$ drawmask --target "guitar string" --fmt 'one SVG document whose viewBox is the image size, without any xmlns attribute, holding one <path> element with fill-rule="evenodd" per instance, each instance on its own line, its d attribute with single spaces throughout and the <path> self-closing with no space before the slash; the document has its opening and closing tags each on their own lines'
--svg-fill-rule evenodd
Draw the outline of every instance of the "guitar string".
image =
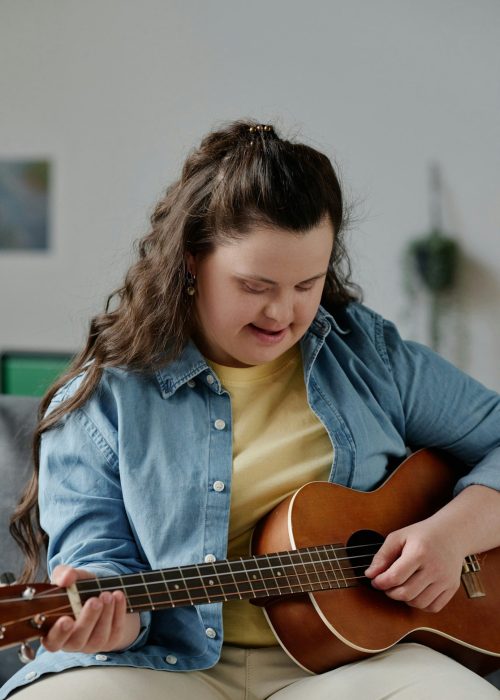
<svg viewBox="0 0 500 700">
<path fill-rule="evenodd" d="M 265 586 L 251 592 L 257 594 L 266 591 L 266 582 L 274 581 L 275 585 L 268 588 L 277 590 L 300 586 L 307 586 L 325 584 L 326 588 L 321 590 L 335 590 L 349 587 L 345 582 L 358 581 L 367 578 L 363 575 L 337 578 L 338 570 L 332 569 L 325 569 L 320 572 L 304 572 L 291 574 L 288 579 L 294 578 L 298 581 L 294 583 L 283 583 L 279 585 L 275 576 L 263 577 L 239 582 L 229 581 L 222 583 L 213 583 L 190 588 L 191 591 L 212 589 L 213 594 L 222 595 L 226 592 L 230 594 L 238 595 L 238 591 L 232 590 L 240 585 L 255 585 L 260 583 Z M 157 581 L 165 588 L 159 591 L 141 591 L 125 596 L 128 601 L 138 598 L 146 597 L 146 595 L 155 596 L 174 594 L 184 592 L 180 589 L 170 589 L 166 586 L 164 581 Z M 85 601 L 92 597 L 89 593 L 99 593 L 120 590 L 125 593 L 131 588 L 142 585 L 140 584 L 134 584 L 127 586 L 121 586 L 78 592 L 85 597 Z M 31 600 L 49 600 L 53 598 L 58 598 L 65 594 L 63 587 L 57 591 L 40 592 Z M 20 603 L 20 597 L 0 599 L 0 605 Z M 318 577 L 333 573 L 335 578 L 327 579 L 322 579 Z M 310 576 L 315 576 L 319 579 L 311 583 Z M 177 604 L 190 598 L 171 601 Z M 197 600 L 204 600 L 208 597 L 208 593 Z M 300 577 L 310 580 L 299 581 Z M 358 585 L 350 582 L 350 586 Z"/>
<path fill-rule="evenodd" d="M 355 559 L 365 558 L 367 553 L 348 557 L 323 558 L 318 560 L 304 561 L 296 555 L 303 555 L 303 550 L 292 550 L 288 552 L 283 552 L 283 556 L 291 554 L 290 559 L 296 560 L 289 563 L 271 564 L 262 567 L 248 568 L 238 571 L 214 571 L 204 574 L 194 576 L 174 578 L 167 581 L 163 578 L 144 581 L 139 583 L 127 584 L 122 583 L 117 587 L 122 590 L 127 590 L 137 587 L 145 587 L 154 585 L 171 586 L 179 582 L 183 584 L 191 580 L 209 580 L 223 575 L 246 574 L 278 571 L 296 566 L 311 567 L 311 565 L 316 567 L 321 566 L 323 570 L 304 571 L 300 572 L 295 571 L 291 576 L 312 576 L 325 573 L 340 574 L 343 579 L 352 578 L 341 575 L 354 567 L 343 567 L 339 562 L 346 561 L 351 563 Z M 115 583 L 117 579 L 124 578 L 117 575 L 95 579 L 99 582 L 97 587 L 78 591 L 83 594 L 101 593 L 105 584 L 109 581 Z M 245 559 L 221 560 L 217 564 L 229 564 L 229 569 L 232 563 L 248 563 L 255 562 L 254 558 Z M 56 597 L 61 594 L 54 591 L 48 591 L 37 594 L 37 598 L 45 598 Z M 4 599 L 4 602 L 14 602 L 20 599 Z M 320 553 L 311 549 L 307 552 L 312 555 Z M 276 557 L 281 553 L 270 553 L 269 557 Z M 325 564 L 333 564 L 333 568 L 325 569 Z M 221 585 L 235 585 L 235 581 L 231 581 Z M 176 571 L 177 569 L 165 569 L 160 572 Z M 351 548 L 366 547 L 374 545 L 361 545 Z M 272 580 L 268 579 L 251 579 L 255 582 L 262 580 Z M 142 574 L 124 574 L 125 577 Z M 159 572 L 142 572 L 146 575 Z M 240 581 L 237 583 L 251 583 L 251 581 Z M 83 583 L 87 581 L 83 579 L 76 583 Z M 189 568 L 202 565 L 190 565 Z M 106 591 L 116 587 L 110 586 Z M 356 578 L 365 578 L 361 576 Z"/>
<path fill-rule="evenodd" d="M 110 582 L 115 583 L 119 578 L 121 583 L 118 588 L 125 590 L 137 587 L 151 586 L 159 584 L 164 585 L 174 585 L 178 582 L 185 583 L 191 580 L 202 580 L 237 574 L 250 574 L 254 572 L 270 572 L 297 566 L 308 567 L 315 567 L 322 566 L 323 570 L 318 572 L 323 575 L 326 571 L 335 574 L 341 574 L 349 571 L 352 567 L 343 567 L 340 562 L 347 561 L 352 564 L 353 560 L 366 557 L 367 553 L 348 557 L 322 558 L 305 562 L 301 557 L 292 556 L 298 554 L 299 550 L 290 550 L 290 552 L 276 553 L 270 553 L 268 557 L 275 557 L 281 554 L 290 556 L 291 562 L 282 562 L 254 568 L 247 568 L 237 571 L 231 570 L 231 563 L 248 563 L 255 562 L 255 558 L 242 559 L 226 559 L 218 561 L 215 565 L 228 564 L 230 571 L 214 571 L 204 574 L 193 576 L 182 576 L 167 580 L 163 578 L 156 580 L 143 581 L 139 583 L 124 584 L 122 578 L 142 574 L 127 574 L 103 577 L 95 580 L 99 582 L 98 587 L 79 591 L 84 594 L 104 592 L 102 585 Z M 305 570 L 291 574 L 293 576 L 319 575 L 317 570 Z M 57 597 L 58 593 L 53 591 L 37 593 L 38 598 L 42 597 L 47 598 L 53 596 Z M 151 572 L 141 572 L 147 575 L 177 571 L 178 569 L 173 568 Z M 325 569 L 325 564 L 339 564 L 330 569 Z M 185 568 L 193 568 L 197 566 L 203 566 L 203 564 L 192 564 Z M 321 553 L 311 549 L 307 552 L 312 555 Z M 18 598 L 4 600 L 4 602 L 15 602 Z M 78 583 L 91 582 L 82 578 Z M 236 583 L 251 583 L 251 581 L 240 581 Z M 233 580 L 226 585 L 235 585 Z M 259 559 L 263 559 L 266 555 L 259 555 Z M 361 548 L 369 545 L 360 545 Z M 257 582 L 260 579 L 252 579 Z M 107 590 L 115 586 L 110 586 Z"/>
<path fill-rule="evenodd" d="M 250 575 L 256 572 L 260 574 L 264 572 L 270 572 L 276 578 L 274 571 L 288 570 L 298 566 L 308 567 L 317 567 L 317 570 L 305 570 L 301 572 L 293 571 L 288 576 L 311 576 L 322 574 L 326 571 L 345 579 L 344 572 L 348 572 L 357 566 L 345 566 L 339 563 L 346 560 L 352 564 L 353 560 L 366 558 L 367 553 L 341 559 L 337 558 L 332 559 L 328 558 L 312 561 L 295 560 L 289 563 L 285 562 L 241 570 L 234 570 L 222 571 L 215 570 L 205 574 L 189 576 L 182 576 L 166 580 L 162 577 L 141 582 L 119 585 L 120 589 L 127 590 L 137 587 L 146 587 L 156 585 L 173 586 L 177 583 L 183 586 L 186 582 L 199 580 L 203 582 L 221 576 Z M 114 584 L 119 576 L 98 578 L 99 583 L 95 588 L 83 589 L 78 592 L 85 594 L 94 593 L 100 594 L 106 585 L 107 579 Z M 260 579 L 253 579 L 236 582 L 242 584 L 251 583 Z M 218 564 L 234 561 L 239 560 L 224 560 Z M 230 581 L 227 585 L 235 585 L 235 581 Z M 333 565 L 331 569 L 324 569 L 328 565 Z M 253 560 L 245 560 L 249 562 Z"/>
<path fill-rule="evenodd" d="M 166 603 L 168 607 L 184 607 L 184 604 L 193 605 L 200 601 L 207 602 L 207 594 L 198 599 L 188 596 L 187 598 L 170 601 L 164 600 L 159 603 Z M 237 599 L 239 595 L 237 591 L 223 591 L 224 587 L 237 585 L 233 582 L 228 582 L 224 584 L 213 584 L 213 588 L 222 589 L 219 591 L 213 591 L 215 595 L 226 597 L 226 593 L 233 596 Z M 126 600 L 129 608 L 136 610 L 143 609 L 151 609 L 151 605 L 147 603 L 135 605 L 129 603 L 135 598 L 144 598 L 144 593 L 138 593 L 131 596 L 126 595 Z M 316 582 L 307 582 L 288 584 L 283 587 L 287 588 L 291 588 L 299 586 L 299 591 L 290 591 L 287 593 L 292 593 L 309 592 L 303 590 L 302 585 L 314 586 L 328 583 L 331 581 L 319 580 Z M 47 617 L 53 616 L 56 612 L 63 613 L 65 612 L 72 613 L 74 609 L 68 604 L 64 604 L 46 613 Z M 33 613 L 24 617 L 0 623 L 0 626 L 6 628 L 11 625 L 18 624 L 33 618 Z M 60 597 L 62 593 L 47 592 L 37 595 L 36 600 L 41 599 L 46 600 L 52 597 Z M 348 585 L 339 585 L 336 587 L 318 588 L 316 592 L 327 590 L 344 589 L 358 585 L 355 583 L 351 583 Z M 343 577 L 345 581 L 349 580 L 351 582 L 360 580 L 366 578 L 363 576 L 352 576 L 348 577 Z M 256 579 L 252 583 L 260 583 L 268 581 L 276 580 L 275 577 Z M 149 592 L 149 597 L 165 595 L 166 590 L 155 592 Z M 19 598 L 1 600 L 0 604 L 19 602 Z M 305 572 L 300 574 L 295 574 L 296 577 L 314 575 L 313 572 Z M 320 573 L 338 573 L 334 569 Z M 277 593 L 271 590 L 266 592 L 272 595 Z M 201 587 L 206 590 L 207 586 L 203 586 Z M 338 579 L 334 582 L 339 583 Z M 262 589 L 256 592 L 260 592 L 264 589 Z"/>
<path fill-rule="evenodd" d="M 190 596 L 174 601 L 168 600 L 164 597 L 158 604 L 164 605 L 168 608 L 182 607 L 210 602 L 208 594 L 197 599 Z M 127 608 L 134 611 L 143 610 L 153 610 L 151 603 L 133 604 L 133 599 L 146 597 L 144 593 L 138 593 L 130 596 L 126 595 Z M 38 613 L 50 618 L 56 613 L 64 613 L 73 614 L 73 609 L 69 603 L 67 603 L 44 613 Z M 357 586 L 357 582 L 335 587 L 320 588 L 315 591 L 308 591 L 301 588 L 297 591 L 289 591 L 286 593 L 317 592 L 328 590 L 339 590 Z M 33 619 L 34 615 L 32 614 L 23 617 L 0 623 L 0 628 L 3 628 Z M 225 598 L 228 596 L 234 596 L 234 599 L 240 599 L 237 591 L 230 591 L 224 592 L 220 590 L 214 592 L 214 596 L 221 596 Z M 148 592 L 148 599 L 158 596 L 165 596 L 166 591 L 159 591 L 157 592 Z M 60 597 L 62 593 L 49 595 L 40 594 L 37 598 L 45 600 L 51 597 Z M 213 588 L 222 589 L 226 586 L 235 586 L 235 583 L 228 583 L 226 584 L 214 584 Z M 312 583 L 306 582 L 304 585 L 317 585 L 326 584 L 328 581 L 320 581 Z M 0 601 L 0 605 L 8 602 L 19 603 L 19 598 L 9 600 L 4 600 Z M 349 577 L 350 582 L 366 578 L 363 576 L 357 576 L 353 577 Z M 289 584 L 285 587 L 290 588 L 303 585 L 299 583 Z M 257 582 L 271 581 L 273 578 L 262 578 Z M 269 593 L 269 597 L 277 594 L 271 590 L 265 592 Z M 223 601 L 213 601 L 216 602 L 225 602 Z M 303 577 L 307 574 L 301 574 Z M 260 589 L 257 593 L 264 589 Z M 207 588 L 204 586 L 200 588 Z"/>
</svg>

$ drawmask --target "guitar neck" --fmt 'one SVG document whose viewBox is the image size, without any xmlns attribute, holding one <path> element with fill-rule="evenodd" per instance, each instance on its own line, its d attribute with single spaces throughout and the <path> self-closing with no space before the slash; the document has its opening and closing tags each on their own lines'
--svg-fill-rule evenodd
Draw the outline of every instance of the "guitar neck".
<svg viewBox="0 0 500 700">
<path fill-rule="evenodd" d="M 350 564 L 345 549 L 342 545 L 323 545 L 284 552 L 157 570 L 124 575 L 79 581 L 76 585 L 82 604 L 89 598 L 104 591 L 121 590 L 126 594 L 128 612 L 134 612 L 221 602 L 237 599 L 262 599 L 304 592 L 350 587 L 358 584 L 359 574 Z"/>
</svg>

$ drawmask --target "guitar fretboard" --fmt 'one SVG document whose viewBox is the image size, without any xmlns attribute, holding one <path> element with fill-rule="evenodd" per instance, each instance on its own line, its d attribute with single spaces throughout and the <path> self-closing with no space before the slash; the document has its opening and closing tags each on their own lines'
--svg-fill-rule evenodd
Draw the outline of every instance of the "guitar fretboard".
<svg viewBox="0 0 500 700">
<path fill-rule="evenodd" d="M 320 546 L 256 556 L 205 563 L 103 578 L 80 581 L 77 586 L 82 602 L 104 591 L 121 590 L 126 594 L 128 612 L 195 605 L 227 601 L 236 599 L 267 598 L 305 592 L 352 587 L 358 584 L 359 574 L 350 564 L 345 549 L 342 545 L 324 545 Z"/>
</svg>

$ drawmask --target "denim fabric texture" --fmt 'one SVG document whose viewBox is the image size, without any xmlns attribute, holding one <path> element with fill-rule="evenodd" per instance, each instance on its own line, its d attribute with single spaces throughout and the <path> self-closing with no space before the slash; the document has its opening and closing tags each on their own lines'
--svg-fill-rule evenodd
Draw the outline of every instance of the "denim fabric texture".
<svg viewBox="0 0 500 700">
<path fill-rule="evenodd" d="M 194 345 L 190 343 L 178 360 L 149 375 L 114 369 L 105 371 L 97 391 L 83 407 L 65 417 L 61 425 L 43 436 L 41 451 L 40 502 L 42 525 L 50 537 L 48 571 L 61 562 L 105 576 L 203 562 L 207 554 L 221 559 L 226 557 L 231 490 L 232 454 L 231 399 Z M 457 483 L 457 492 L 470 484 L 482 484 L 500 490 L 500 397 L 422 345 L 402 340 L 394 325 L 361 304 L 353 303 L 334 318 L 322 308 L 300 343 L 309 404 L 324 425 L 336 449 L 329 481 L 366 491 L 379 486 L 407 455 L 407 448 L 438 447 L 451 453 L 471 468 Z M 38 679 L 43 674 L 86 665 L 125 665 L 180 672 L 211 667 L 219 660 L 223 638 L 221 604 L 210 604 L 142 614 L 142 634 L 127 651 L 92 655 L 43 651 L 2 687 L 0 700 L 16 687 Z M 66 385 L 53 401 L 62 401 L 72 394 L 81 378 Z M 214 482 L 224 482 L 224 490 L 214 489 Z"/>
</svg>

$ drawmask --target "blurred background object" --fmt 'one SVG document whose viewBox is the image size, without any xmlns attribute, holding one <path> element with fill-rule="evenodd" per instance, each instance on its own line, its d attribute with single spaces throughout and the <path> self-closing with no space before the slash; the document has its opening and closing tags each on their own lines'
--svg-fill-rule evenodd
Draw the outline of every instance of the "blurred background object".
<svg viewBox="0 0 500 700">
<path fill-rule="evenodd" d="M 419 304 L 425 306 L 428 322 L 427 342 L 436 352 L 446 350 L 443 342 L 445 333 L 449 326 L 448 319 L 453 314 L 460 313 L 460 293 L 463 282 L 460 272 L 464 262 L 463 253 L 457 240 L 445 233 L 443 229 L 441 176 L 439 165 L 435 162 L 430 168 L 430 229 L 428 233 L 410 241 L 405 251 L 405 262 L 406 268 L 405 283 L 409 298 L 408 311 L 410 316 Z M 459 348 L 465 344 L 465 333 L 456 338 Z"/>
<path fill-rule="evenodd" d="M 72 358 L 71 354 L 28 351 L 6 351 L 0 353 L 0 394 L 10 394 L 18 396 L 26 396 L 41 397 L 52 383 L 67 369 Z"/>
<path fill-rule="evenodd" d="M 423 299 L 415 298 L 410 314 L 404 290 L 404 250 L 427 231 L 428 188 L 425 175 L 430 161 L 439 163 L 442 175 L 442 232 L 461 248 L 459 315 L 448 305 L 441 315 L 440 351 L 489 386 L 500 391 L 500 243 L 500 3 L 496 0 L 376 0 L 271 0 L 167 0 L 44 0 L 3 0 L 0 4 L 0 160 L 50 162 L 48 249 L 0 250 L 0 348 L 62 352 L 82 346 L 90 317 L 101 310 L 110 291 L 118 285 L 131 260 L 131 242 L 148 230 L 148 217 L 167 184 L 177 177 L 185 155 L 207 131 L 222 121 L 250 115 L 263 123 L 274 123 L 284 136 L 295 136 L 326 152 L 339 167 L 349 201 L 354 203 L 352 229 L 347 241 L 352 252 L 354 276 L 365 290 L 365 303 L 399 324 L 402 334 L 429 343 L 429 319 Z M 450 347 L 450 338 L 459 338 L 459 348 Z"/>
</svg>

